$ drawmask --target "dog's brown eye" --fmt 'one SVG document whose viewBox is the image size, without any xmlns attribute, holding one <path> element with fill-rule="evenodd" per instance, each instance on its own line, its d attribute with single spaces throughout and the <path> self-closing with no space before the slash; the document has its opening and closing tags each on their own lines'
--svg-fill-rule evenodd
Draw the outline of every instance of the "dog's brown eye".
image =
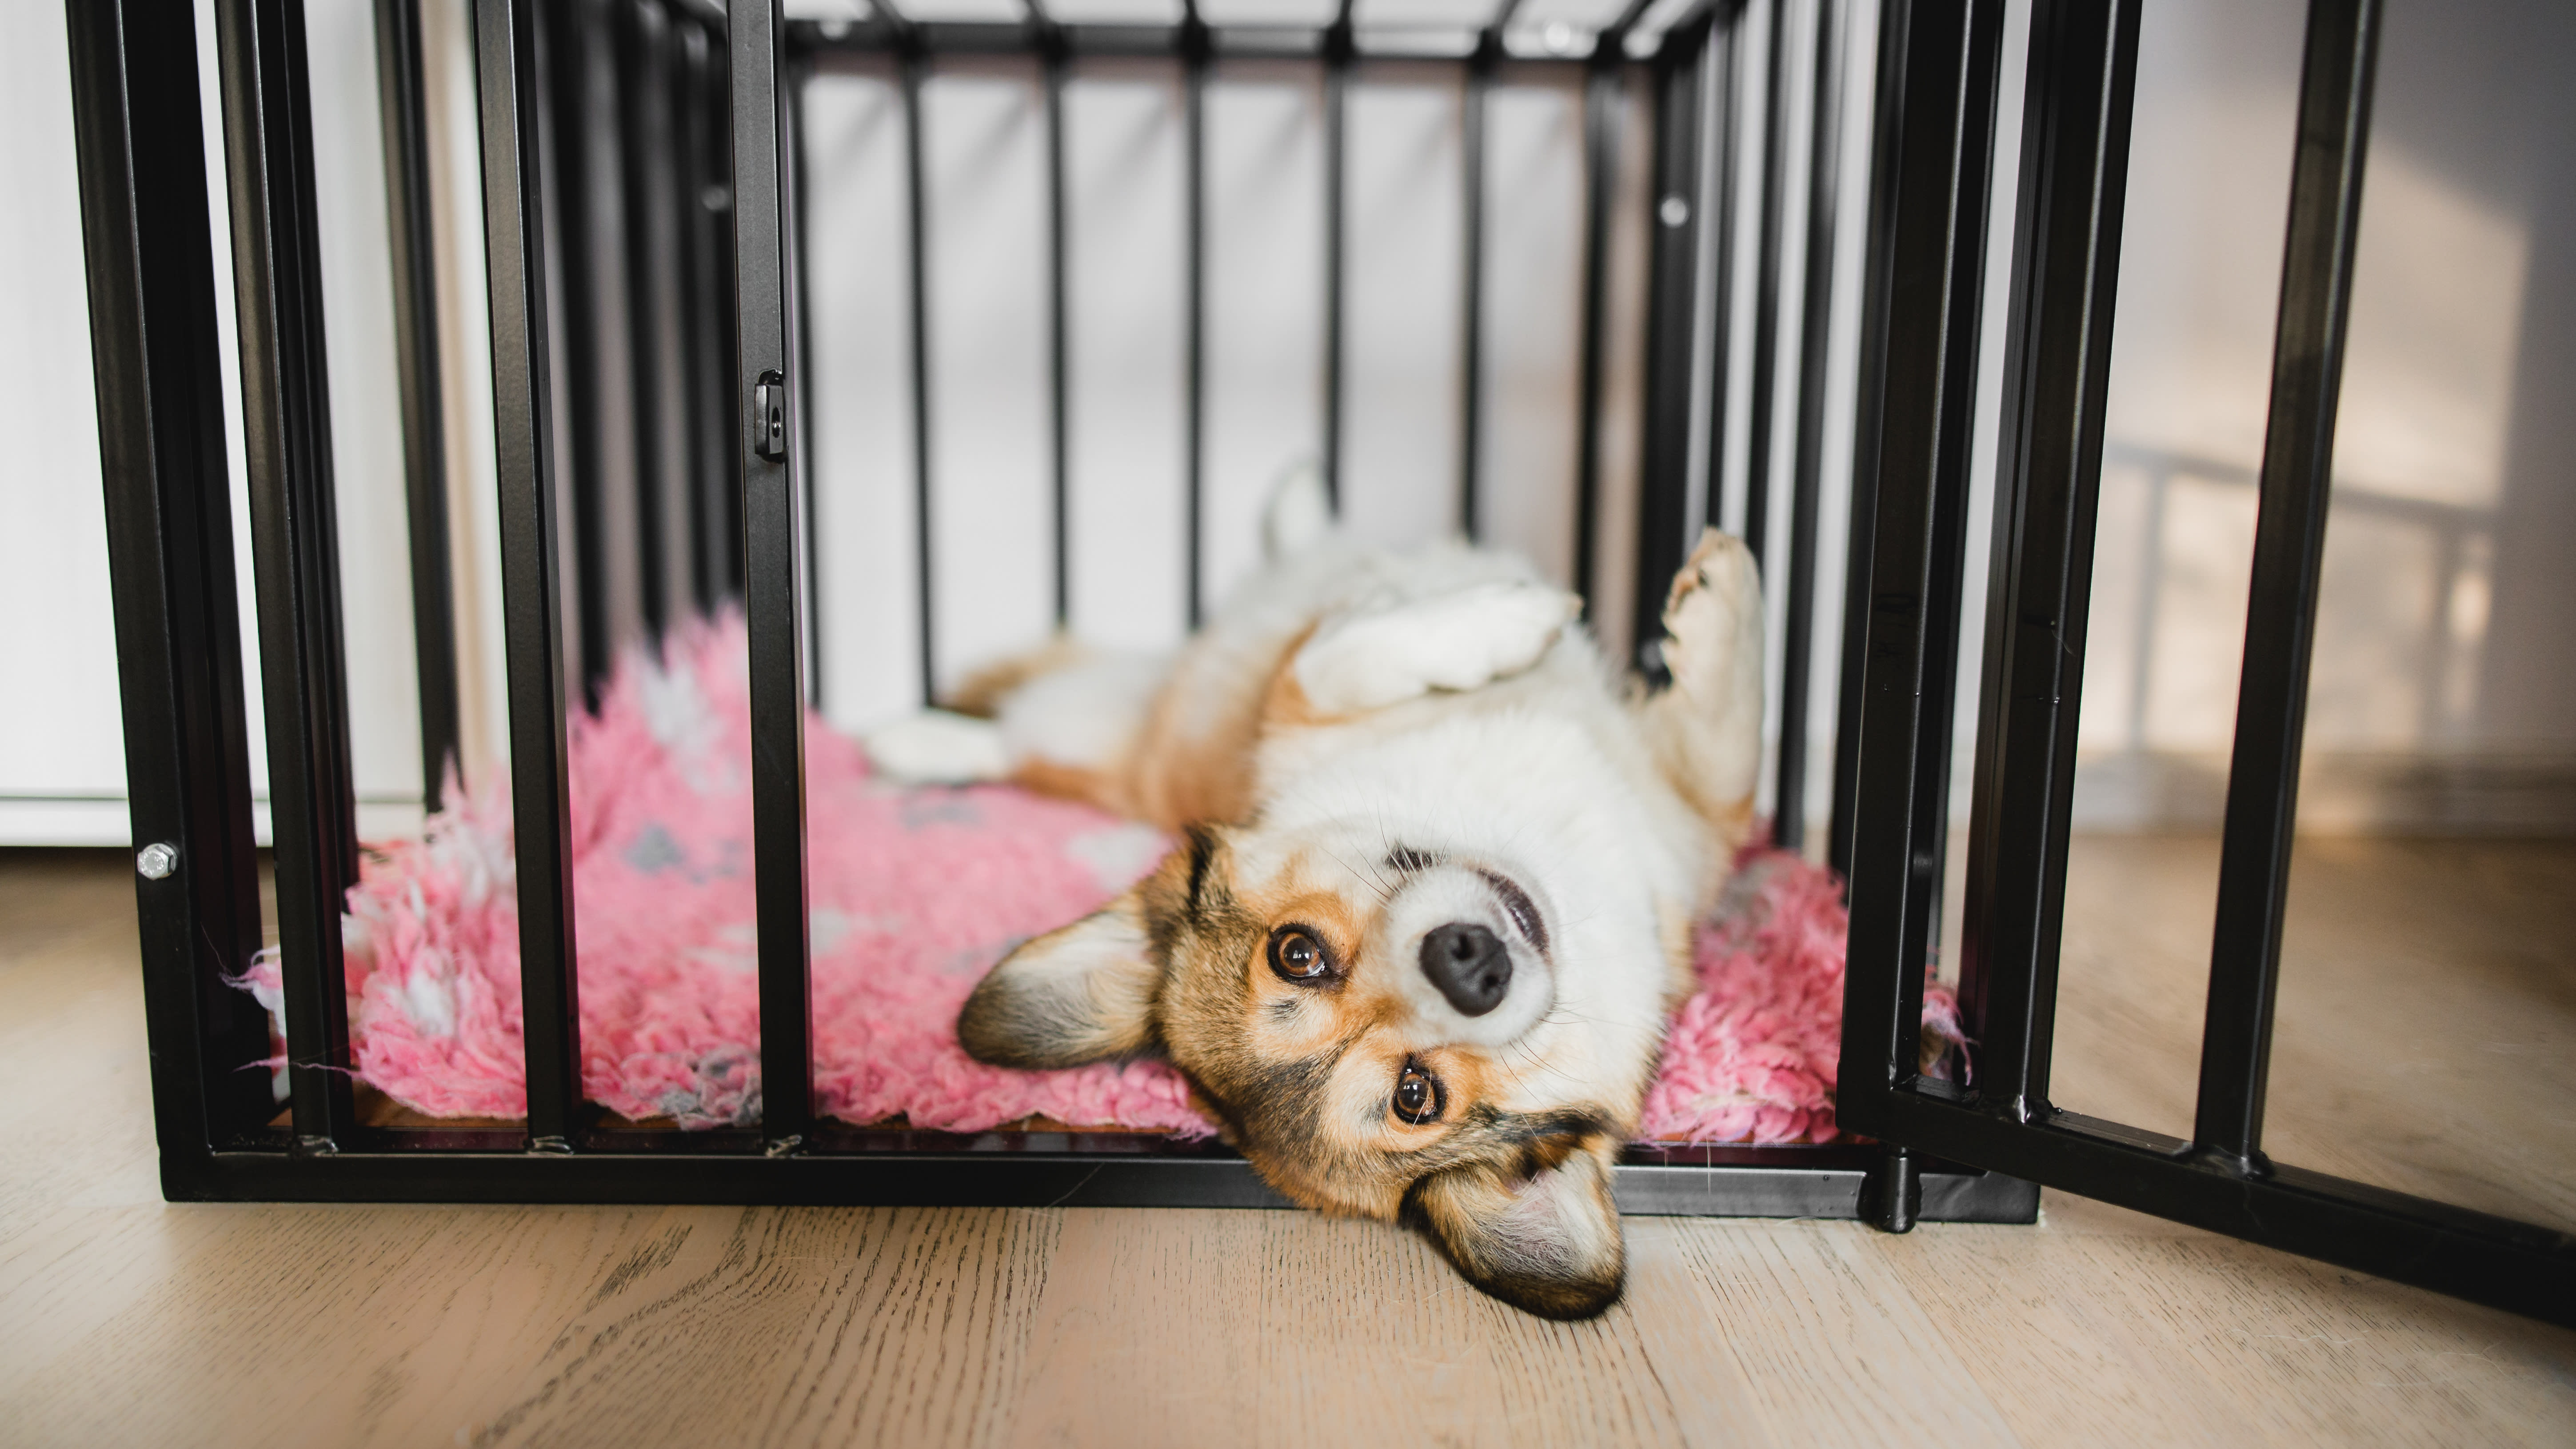
<svg viewBox="0 0 2576 1449">
<path fill-rule="evenodd" d="M 1398 1117 L 1409 1124 L 1422 1125 L 1438 1119 L 1444 1106 L 1442 1089 L 1437 1079 L 1415 1062 L 1408 1060 L 1400 1074 L 1393 1098 L 1393 1109 Z"/>
<path fill-rule="evenodd" d="M 1269 945 L 1268 958 L 1274 973 L 1291 982 L 1310 983 L 1329 977 L 1332 968 L 1329 955 L 1315 936 L 1302 928 L 1283 927 L 1273 933 Z"/>
</svg>

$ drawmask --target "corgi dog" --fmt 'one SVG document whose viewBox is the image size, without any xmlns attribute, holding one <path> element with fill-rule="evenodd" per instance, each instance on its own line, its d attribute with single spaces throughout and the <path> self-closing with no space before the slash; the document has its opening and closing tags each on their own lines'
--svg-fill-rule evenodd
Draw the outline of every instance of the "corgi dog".
<svg viewBox="0 0 2576 1449">
<path fill-rule="evenodd" d="M 1280 1193 L 1310 1208 L 1412 1224 L 1482 1291 L 1536 1314 L 1569 1319 L 1598 1315 L 1621 1294 L 1625 1259 L 1611 1170 L 1636 1129 L 1670 1014 L 1691 989 L 1692 926 L 1714 903 L 1751 824 L 1762 715 L 1762 598 L 1754 560 L 1738 540 L 1708 532 L 1673 580 L 1663 618 L 1669 685 L 1650 691 L 1609 665 L 1578 618 L 1581 603 L 1513 556 L 1456 545 L 1373 553 L 1332 536 L 1319 485 L 1307 479 L 1271 503 L 1268 564 L 1219 616 L 1166 661 L 1107 658 L 1059 645 L 986 674 L 951 704 L 868 737 L 881 769 L 911 781 L 1011 780 L 1155 824 L 1180 842 L 1156 868 L 1105 908 L 1012 950 L 973 991 L 956 1024 L 961 1045 L 979 1062 L 1039 1070 L 1156 1053 L 1181 1070 L 1229 1143 Z"/>
</svg>

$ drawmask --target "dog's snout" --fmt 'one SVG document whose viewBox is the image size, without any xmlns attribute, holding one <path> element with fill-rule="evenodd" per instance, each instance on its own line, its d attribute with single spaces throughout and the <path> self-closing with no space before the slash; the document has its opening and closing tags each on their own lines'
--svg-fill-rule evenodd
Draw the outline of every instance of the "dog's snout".
<svg viewBox="0 0 2576 1449">
<path fill-rule="evenodd" d="M 1473 1017 L 1490 1012 L 1502 1002 L 1508 990 L 1513 970 L 1510 954 L 1495 933 L 1480 924 L 1454 922 L 1437 927 L 1426 935 L 1420 950 L 1420 962 L 1425 975 L 1460 1013 Z"/>
</svg>

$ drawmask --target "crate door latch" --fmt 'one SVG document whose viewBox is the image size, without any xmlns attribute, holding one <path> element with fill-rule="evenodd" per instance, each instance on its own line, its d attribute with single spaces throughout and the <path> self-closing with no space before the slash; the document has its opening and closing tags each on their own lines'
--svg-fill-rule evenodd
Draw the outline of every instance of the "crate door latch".
<svg viewBox="0 0 2576 1449">
<path fill-rule="evenodd" d="M 772 461 L 783 461 L 787 456 L 786 385 L 778 372 L 764 372 L 756 383 L 754 391 L 754 430 L 755 450 L 760 457 Z"/>
</svg>

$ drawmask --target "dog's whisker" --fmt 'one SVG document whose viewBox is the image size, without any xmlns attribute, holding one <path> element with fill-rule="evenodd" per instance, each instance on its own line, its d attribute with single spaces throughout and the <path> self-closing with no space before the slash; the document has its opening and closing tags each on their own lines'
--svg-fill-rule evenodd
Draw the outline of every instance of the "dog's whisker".
<svg viewBox="0 0 2576 1449">
<path fill-rule="evenodd" d="M 1326 853 L 1349 874 L 1356 878 L 1364 878 L 1377 895 L 1381 904 L 1392 904 L 1394 892 L 1384 881 L 1373 864 L 1355 865 L 1337 851 L 1327 848 Z"/>
</svg>

